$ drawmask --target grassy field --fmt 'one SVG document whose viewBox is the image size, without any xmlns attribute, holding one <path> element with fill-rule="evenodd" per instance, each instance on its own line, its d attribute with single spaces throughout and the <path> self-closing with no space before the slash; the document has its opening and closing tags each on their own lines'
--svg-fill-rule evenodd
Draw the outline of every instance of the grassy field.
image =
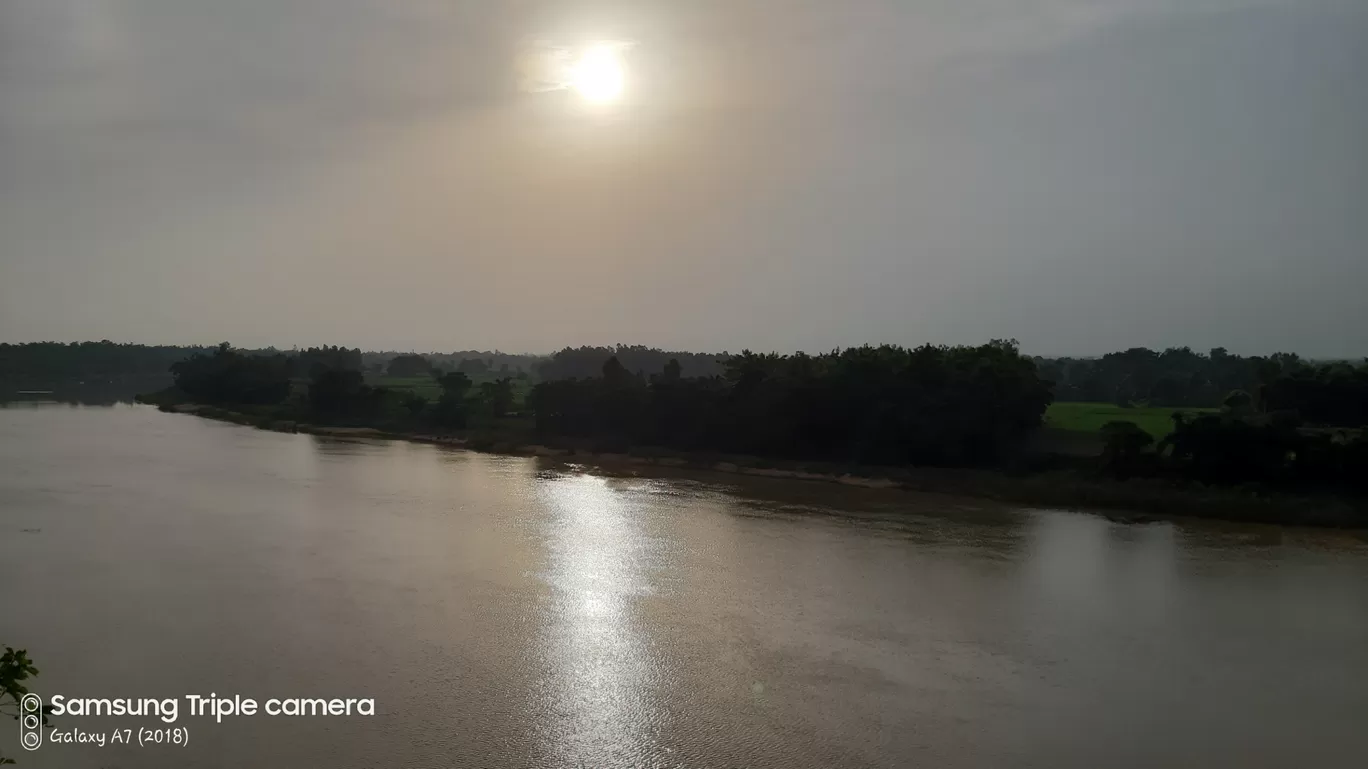
<svg viewBox="0 0 1368 769">
<path fill-rule="evenodd" d="M 432 376 L 424 376 L 408 378 L 368 375 L 366 379 L 368 384 L 385 387 L 397 391 L 411 392 L 434 401 L 439 398 L 442 392 L 440 387 Z"/>
<path fill-rule="evenodd" d="M 1105 424 L 1112 421 L 1131 421 L 1158 440 L 1168 435 L 1172 429 L 1171 415 L 1177 410 L 1189 413 L 1214 412 L 1218 409 L 1158 407 L 1144 407 L 1124 408 L 1108 403 L 1062 402 L 1049 405 L 1045 415 L 1046 427 L 1078 432 L 1097 432 Z"/>
</svg>

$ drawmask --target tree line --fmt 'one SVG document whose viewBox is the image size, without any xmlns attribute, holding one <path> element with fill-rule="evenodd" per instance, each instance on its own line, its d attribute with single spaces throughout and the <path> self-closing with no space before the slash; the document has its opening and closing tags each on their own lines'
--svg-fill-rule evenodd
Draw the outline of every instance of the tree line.
<svg viewBox="0 0 1368 769">
<path fill-rule="evenodd" d="M 747 351 L 722 359 L 718 375 L 688 377 L 678 359 L 668 360 L 657 376 L 631 371 L 614 355 L 602 364 L 600 377 L 545 380 L 534 387 L 528 401 L 539 431 L 548 434 L 597 437 L 622 444 L 641 443 L 686 449 L 885 464 L 988 464 L 996 461 L 1038 427 L 1051 398 L 1048 384 L 1037 377 L 1033 362 L 1020 354 L 1014 342 L 997 341 L 977 347 L 924 346 L 914 349 L 891 346 L 851 348 L 818 355 L 757 354 Z"/>
<path fill-rule="evenodd" d="M 981 346 L 857 347 L 817 355 L 744 352 L 717 360 L 718 374 L 688 376 L 681 360 L 667 358 L 658 371 L 632 370 L 610 353 L 593 376 L 558 378 L 537 383 L 519 405 L 511 376 L 475 380 L 462 371 L 444 371 L 414 353 L 394 357 L 390 369 L 431 376 L 439 394 L 434 398 L 366 383 L 358 350 L 315 348 L 292 354 L 238 351 L 225 344 L 172 365 L 176 392 L 199 403 L 268 408 L 273 418 L 461 430 L 478 416 L 484 425 L 524 411 L 541 437 L 578 440 L 603 450 L 622 451 L 634 445 L 785 458 L 888 465 L 994 466 L 1030 455 L 1029 445 L 1058 386 L 1042 376 L 1038 361 L 1022 355 L 1014 341 L 994 341 Z M 1251 483 L 1271 487 L 1362 490 L 1368 469 L 1368 441 L 1361 429 L 1368 411 L 1368 365 L 1306 363 L 1286 358 L 1253 394 L 1238 389 L 1226 394 L 1220 413 L 1175 417 L 1174 433 L 1159 443 L 1130 421 L 1107 424 L 1099 469 L 1113 476 L 1170 478 L 1225 485 Z"/>
<path fill-rule="evenodd" d="M 473 378 L 505 377 L 523 380 L 528 379 L 528 373 L 520 368 L 513 368 L 508 362 L 498 363 L 496 358 L 463 358 L 453 363 L 442 363 L 433 356 L 410 353 L 403 353 L 392 357 L 385 365 L 373 364 L 368 367 L 370 371 L 398 378 L 410 378 L 428 376 L 438 376 L 447 372 L 461 373 Z"/>
<path fill-rule="evenodd" d="M 390 370 L 397 358 L 411 359 L 420 357 L 434 371 L 459 371 L 470 376 L 496 374 L 515 377 L 518 373 L 533 374 L 537 365 L 549 359 L 547 355 L 505 353 L 497 350 L 491 351 L 466 350 L 447 353 L 437 352 L 422 353 L 387 351 L 362 353 L 366 371 L 385 372 L 393 376 L 412 376 L 416 374 L 397 374 Z"/>
<path fill-rule="evenodd" d="M 1264 390 L 1280 379 L 1353 370 L 1355 365 L 1343 362 L 1319 363 L 1305 360 L 1293 353 L 1277 353 L 1267 356 L 1241 356 L 1229 353 L 1225 348 L 1215 348 L 1204 354 L 1184 346 L 1157 351 L 1139 347 L 1107 354 L 1099 358 L 1035 358 L 1041 377 L 1053 382 L 1057 400 L 1116 403 L 1123 406 L 1135 403 L 1169 407 L 1218 407 L 1232 391 L 1248 391 L 1258 403 Z"/>
<path fill-rule="evenodd" d="M 1120 479 L 1138 477 L 1179 479 L 1217 486 L 1248 485 L 1264 488 L 1306 492 L 1323 491 L 1368 493 L 1368 436 L 1355 432 L 1308 429 L 1294 412 L 1277 412 L 1272 415 L 1248 415 L 1229 410 L 1223 413 L 1196 415 L 1174 414 L 1174 430 L 1159 442 L 1130 422 L 1118 421 L 1104 426 L 1103 470 Z"/>
<path fill-rule="evenodd" d="M 1312 362 L 1290 353 L 1245 357 L 1216 348 L 1205 354 L 1180 346 L 1159 351 L 1135 348 L 1094 358 L 1033 358 L 1038 378 L 1050 384 L 1054 399 L 1182 408 L 1223 406 L 1232 398 L 1246 398 L 1257 413 L 1293 411 L 1309 425 L 1357 427 L 1368 422 L 1368 362 Z M 550 356 L 517 355 L 484 351 L 424 354 L 371 353 L 355 348 L 324 346 L 282 352 L 273 348 L 234 351 L 238 354 L 277 360 L 291 379 L 307 378 L 318 367 L 411 377 L 460 372 L 476 381 L 529 378 L 529 370 L 541 381 L 596 378 L 611 357 L 627 372 L 645 377 L 663 372 L 671 360 L 678 363 L 681 379 L 722 377 L 733 355 L 669 351 L 641 346 L 566 348 Z M 172 364 L 215 348 L 117 344 L 104 339 L 100 342 L 0 344 L 0 382 L 16 387 L 71 382 L 162 378 Z"/>
<path fill-rule="evenodd" d="M 166 376 L 171 367 L 191 356 L 214 350 L 212 346 L 155 346 L 117 343 L 103 340 L 98 342 L 0 344 L 0 382 L 60 383 L 81 380 L 114 380 Z M 288 360 L 292 376 L 305 376 L 315 366 L 362 370 L 362 352 L 358 349 L 324 346 L 284 352 L 271 348 L 253 350 L 237 350 L 238 354 L 270 358 L 279 356 Z"/>
<path fill-rule="evenodd" d="M 538 365 L 535 369 L 539 379 L 545 381 L 597 377 L 608 358 L 616 358 L 621 367 L 632 373 L 652 374 L 661 372 L 670 361 L 676 361 L 684 378 L 720 376 L 724 370 L 724 361 L 731 357 L 729 353 L 695 353 L 680 351 L 669 351 L 637 345 L 619 345 L 609 347 L 584 346 L 577 348 L 566 347 Z"/>
<path fill-rule="evenodd" d="M 205 347 L 155 346 L 116 343 L 106 340 L 97 342 L 40 342 L 20 344 L 0 344 L 0 381 L 17 385 L 61 383 L 82 380 L 108 380 L 165 377 L 170 365 Z"/>
<path fill-rule="evenodd" d="M 175 385 L 181 392 L 206 403 L 265 405 L 280 403 L 291 394 L 293 380 L 308 377 L 316 379 L 325 376 L 362 379 L 361 350 L 338 347 L 318 347 L 292 353 L 235 350 L 225 341 L 210 353 L 198 352 L 169 366 Z"/>
<path fill-rule="evenodd" d="M 1121 419 L 1104 426 L 1103 470 L 1117 477 L 1173 478 L 1213 485 L 1255 484 L 1260 487 L 1302 491 L 1368 492 L 1368 438 L 1362 429 L 1368 424 L 1368 362 L 1309 362 L 1294 354 L 1242 357 L 1218 348 L 1203 356 L 1183 347 L 1158 352 L 1136 348 L 1093 360 L 1063 359 L 1037 361 L 1043 378 L 1057 377 L 1054 388 L 1058 398 L 1073 400 L 1110 400 L 1124 406 L 1140 402 L 1164 406 L 1221 407 L 1218 413 L 1191 415 L 1175 412 L 1172 432 L 1159 442 L 1132 423 Z"/>
<path fill-rule="evenodd" d="M 425 370 L 434 376 L 443 393 L 434 404 L 420 395 L 366 383 L 359 351 L 342 348 L 315 348 L 292 354 L 278 353 L 268 354 L 233 349 L 227 342 L 209 352 L 198 352 L 172 365 L 173 393 L 199 403 L 232 407 L 276 407 L 270 412 L 275 418 L 367 422 L 407 417 L 408 421 L 463 429 L 473 413 L 486 413 L 493 418 L 505 417 L 514 407 L 512 378 L 506 377 L 477 384 L 463 372 L 442 372 L 426 365 Z"/>
<path fill-rule="evenodd" d="M 593 377 L 557 379 L 536 384 L 525 403 L 541 433 L 680 448 L 877 463 L 984 464 L 996 461 L 1038 427 L 1051 397 L 1048 383 L 1037 378 L 1033 362 L 1019 352 L 1014 342 L 997 341 L 978 347 L 858 347 L 814 356 L 744 353 L 716 362 L 719 374 L 688 377 L 679 359 L 666 359 L 658 373 L 632 372 L 611 354 Z M 427 367 L 442 391 L 436 401 L 367 384 L 352 351 L 323 348 L 321 352 L 264 355 L 235 350 L 225 343 L 211 352 L 199 352 L 171 366 L 176 390 L 192 400 L 211 404 L 290 407 L 288 413 L 330 419 L 374 419 L 401 414 L 413 422 L 461 429 L 476 412 L 498 419 L 516 409 L 511 377 L 475 383 L 462 372 L 444 372 Z M 307 383 L 299 380 L 303 368 L 308 368 Z"/>
</svg>

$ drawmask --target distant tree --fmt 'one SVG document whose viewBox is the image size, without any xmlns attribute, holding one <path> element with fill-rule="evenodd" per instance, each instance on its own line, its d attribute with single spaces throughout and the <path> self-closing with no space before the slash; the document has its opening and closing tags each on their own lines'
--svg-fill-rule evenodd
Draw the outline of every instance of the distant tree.
<svg viewBox="0 0 1368 769">
<path fill-rule="evenodd" d="M 1264 412 L 1295 411 L 1310 424 L 1352 428 L 1368 426 L 1368 363 L 1357 365 L 1342 362 L 1314 365 L 1283 361 L 1277 375 L 1260 387 L 1260 405 Z"/>
<path fill-rule="evenodd" d="M 1192 390 L 1190 382 L 1178 376 L 1161 376 L 1154 384 L 1151 389 L 1148 398 L 1150 405 L 1159 406 L 1179 406 L 1186 405 L 1187 395 Z"/>
<path fill-rule="evenodd" d="M 472 386 L 470 378 L 460 371 L 443 374 L 438 380 L 443 392 L 433 410 L 433 417 L 438 424 L 448 427 L 460 429 L 467 425 L 469 411 L 466 396 Z"/>
<path fill-rule="evenodd" d="M 1253 402 L 1252 396 L 1247 392 L 1243 390 L 1233 390 L 1222 400 L 1222 407 L 1229 413 L 1241 416 L 1249 414 L 1252 410 Z"/>
<path fill-rule="evenodd" d="M 920 347 L 914 350 L 891 346 L 854 348 L 818 356 L 741 353 L 725 360 L 720 376 L 674 379 L 663 372 L 648 384 L 632 374 L 615 355 L 604 359 L 599 377 L 544 380 L 535 386 L 527 401 L 541 431 L 557 434 L 595 436 L 618 443 L 635 442 L 684 448 L 876 463 L 977 464 L 994 462 L 1040 424 L 1041 417 L 1051 398 L 1049 386 L 1038 378 L 1033 361 L 1020 355 L 1013 341 L 997 341 L 975 348 Z"/>
<path fill-rule="evenodd" d="M 666 382 L 678 382 L 682 377 L 682 367 L 677 358 L 671 358 L 666 364 L 662 373 L 662 379 Z"/>
<path fill-rule="evenodd" d="M 1137 401 L 1147 401 L 1153 405 L 1201 407 L 1218 407 L 1224 393 L 1234 389 L 1256 390 L 1261 382 L 1257 369 L 1262 365 L 1264 381 L 1270 381 L 1296 356 L 1276 355 L 1269 359 L 1239 357 L 1218 346 L 1205 355 L 1184 347 L 1176 347 L 1157 352 L 1143 348 L 1135 348 L 1094 358 L 1036 358 L 1041 378 L 1053 383 L 1056 399 L 1064 401 L 1111 402 L 1124 406 Z"/>
<path fill-rule="evenodd" d="M 553 355 L 550 359 L 535 366 L 538 378 L 544 381 L 573 378 L 591 378 L 600 376 L 604 362 L 611 357 L 616 357 L 627 371 L 660 372 L 667 361 L 673 358 L 680 362 L 683 377 L 706 377 L 722 374 L 721 360 L 730 357 L 725 353 L 693 353 L 682 351 L 668 351 L 640 346 L 618 345 L 614 347 L 594 347 L 566 348 Z"/>
<path fill-rule="evenodd" d="M 1139 468 L 1144 450 L 1154 443 L 1154 438 L 1131 421 L 1111 421 L 1104 425 L 1100 431 L 1104 441 L 1103 457 L 1105 466 L 1113 473 L 1121 477 L 1125 477 L 1136 473 Z"/>
<path fill-rule="evenodd" d="M 291 359 L 292 364 L 291 371 L 292 376 L 312 378 L 324 369 L 360 371 L 364 369 L 362 352 L 358 349 L 350 349 L 337 346 L 322 346 L 324 347 L 309 348 L 299 352 Z"/>
<path fill-rule="evenodd" d="M 438 384 L 442 389 L 445 396 L 452 396 L 458 398 L 464 398 L 466 393 L 472 387 L 472 381 L 465 373 L 457 371 L 444 374 L 438 380 Z"/>
<path fill-rule="evenodd" d="M 382 402 L 389 391 L 384 388 L 367 386 L 360 370 L 322 368 L 316 370 L 308 389 L 308 402 L 311 409 L 318 415 L 326 417 L 371 417 L 379 412 Z"/>
<path fill-rule="evenodd" d="M 404 396 L 400 404 L 414 417 L 420 416 L 427 407 L 429 402 L 427 398 L 413 393 Z"/>
<path fill-rule="evenodd" d="M 432 371 L 432 365 L 424 356 L 416 354 L 398 355 L 389 362 L 387 372 L 389 376 L 399 378 L 409 378 L 429 375 Z"/>
<path fill-rule="evenodd" d="M 489 369 L 489 365 L 485 360 L 478 358 L 469 358 L 461 360 L 457 367 L 458 372 L 470 375 L 481 375 L 487 373 Z"/>
<path fill-rule="evenodd" d="M 188 358 L 171 365 L 171 371 L 177 388 L 199 402 L 262 405 L 280 403 L 290 394 L 289 360 L 283 355 L 277 354 L 268 356 L 247 354 L 234 350 L 225 342 L 218 346 L 212 354 L 195 353 Z"/>
<path fill-rule="evenodd" d="M 505 377 L 495 381 L 480 383 L 480 399 L 487 407 L 491 415 L 497 418 L 504 417 L 511 408 L 513 401 L 513 391 L 510 377 Z"/>
<path fill-rule="evenodd" d="M 82 381 L 86 383 L 160 379 L 166 378 L 171 365 L 195 353 L 212 353 L 213 347 L 149 346 L 102 341 L 76 343 L 40 342 L 17 344 L 0 343 L 0 385 L 17 389 L 39 388 Z"/>
<path fill-rule="evenodd" d="M 631 375 L 621 363 L 616 356 L 612 356 L 603 364 L 601 373 L 604 380 L 611 384 L 618 383 L 622 383 L 630 379 Z"/>
<path fill-rule="evenodd" d="M 1290 479 L 1291 459 L 1297 455 L 1298 445 L 1304 441 L 1295 428 L 1253 424 L 1249 421 L 1223 415 L 1205 414 L 1190 418 L 1178 412 L 1174 417 L 1174 429 L 1160 444 L 1160 451 L 1169 450 L 1171 467 L 1188 477 L 1204 483 L 1228 484 L 1260 481 L 1277 484 Z"/>
</svg>

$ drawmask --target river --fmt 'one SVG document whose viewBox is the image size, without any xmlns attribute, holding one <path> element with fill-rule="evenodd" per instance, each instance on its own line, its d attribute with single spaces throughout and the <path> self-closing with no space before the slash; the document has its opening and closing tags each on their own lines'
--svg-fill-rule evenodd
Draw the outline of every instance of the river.
<svg viewBox="0 0 1368 769">
<path fill-rule="evenodd" d="M 1120 524 L 1089 514 L 1001 507 L 984 501 L 727 475 L 594 471 L 544 459 L 492 456 L 418 444 L 273 433 L 142 407 L 21 404 L 0 409 L 0 643 L 27 647 L 42 671 L 32 688 L 43 696 L 161 698 L 212 693 L 256 698 L 373 698 L 375 716 L 192 717 L 183 698 L 176 724 L 189 734 L 188 746 L 59 745 L 24 754 L 5 726 L 0 751 L 26 767 L 330 767 L 649 767 L 703 769 L 811 769 L 835 767 L 1363 767 L 1368 751 L 1368 543 L 1350 533 L 1204 523 Z M 62 716 L 52 729 L 96 733 L 163 725 L 158 719 Z"/>
</svg>

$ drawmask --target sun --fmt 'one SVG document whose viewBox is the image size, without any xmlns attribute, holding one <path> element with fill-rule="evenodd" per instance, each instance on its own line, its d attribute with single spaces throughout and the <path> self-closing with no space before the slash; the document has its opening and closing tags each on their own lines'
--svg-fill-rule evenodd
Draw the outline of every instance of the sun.
<svg viewBox="0 0 1368 769">
<path fill-rule="evenodd" d="M 609 44 L 596 44 L 586 49 L 570 67 L 569 78 L 570 85 L 586 100 L 594 103 L 605 104 L 617 101 L 621 96 L 624 90 L 626 78 L 625 68 L 617 47 Z"/>
</svg>

